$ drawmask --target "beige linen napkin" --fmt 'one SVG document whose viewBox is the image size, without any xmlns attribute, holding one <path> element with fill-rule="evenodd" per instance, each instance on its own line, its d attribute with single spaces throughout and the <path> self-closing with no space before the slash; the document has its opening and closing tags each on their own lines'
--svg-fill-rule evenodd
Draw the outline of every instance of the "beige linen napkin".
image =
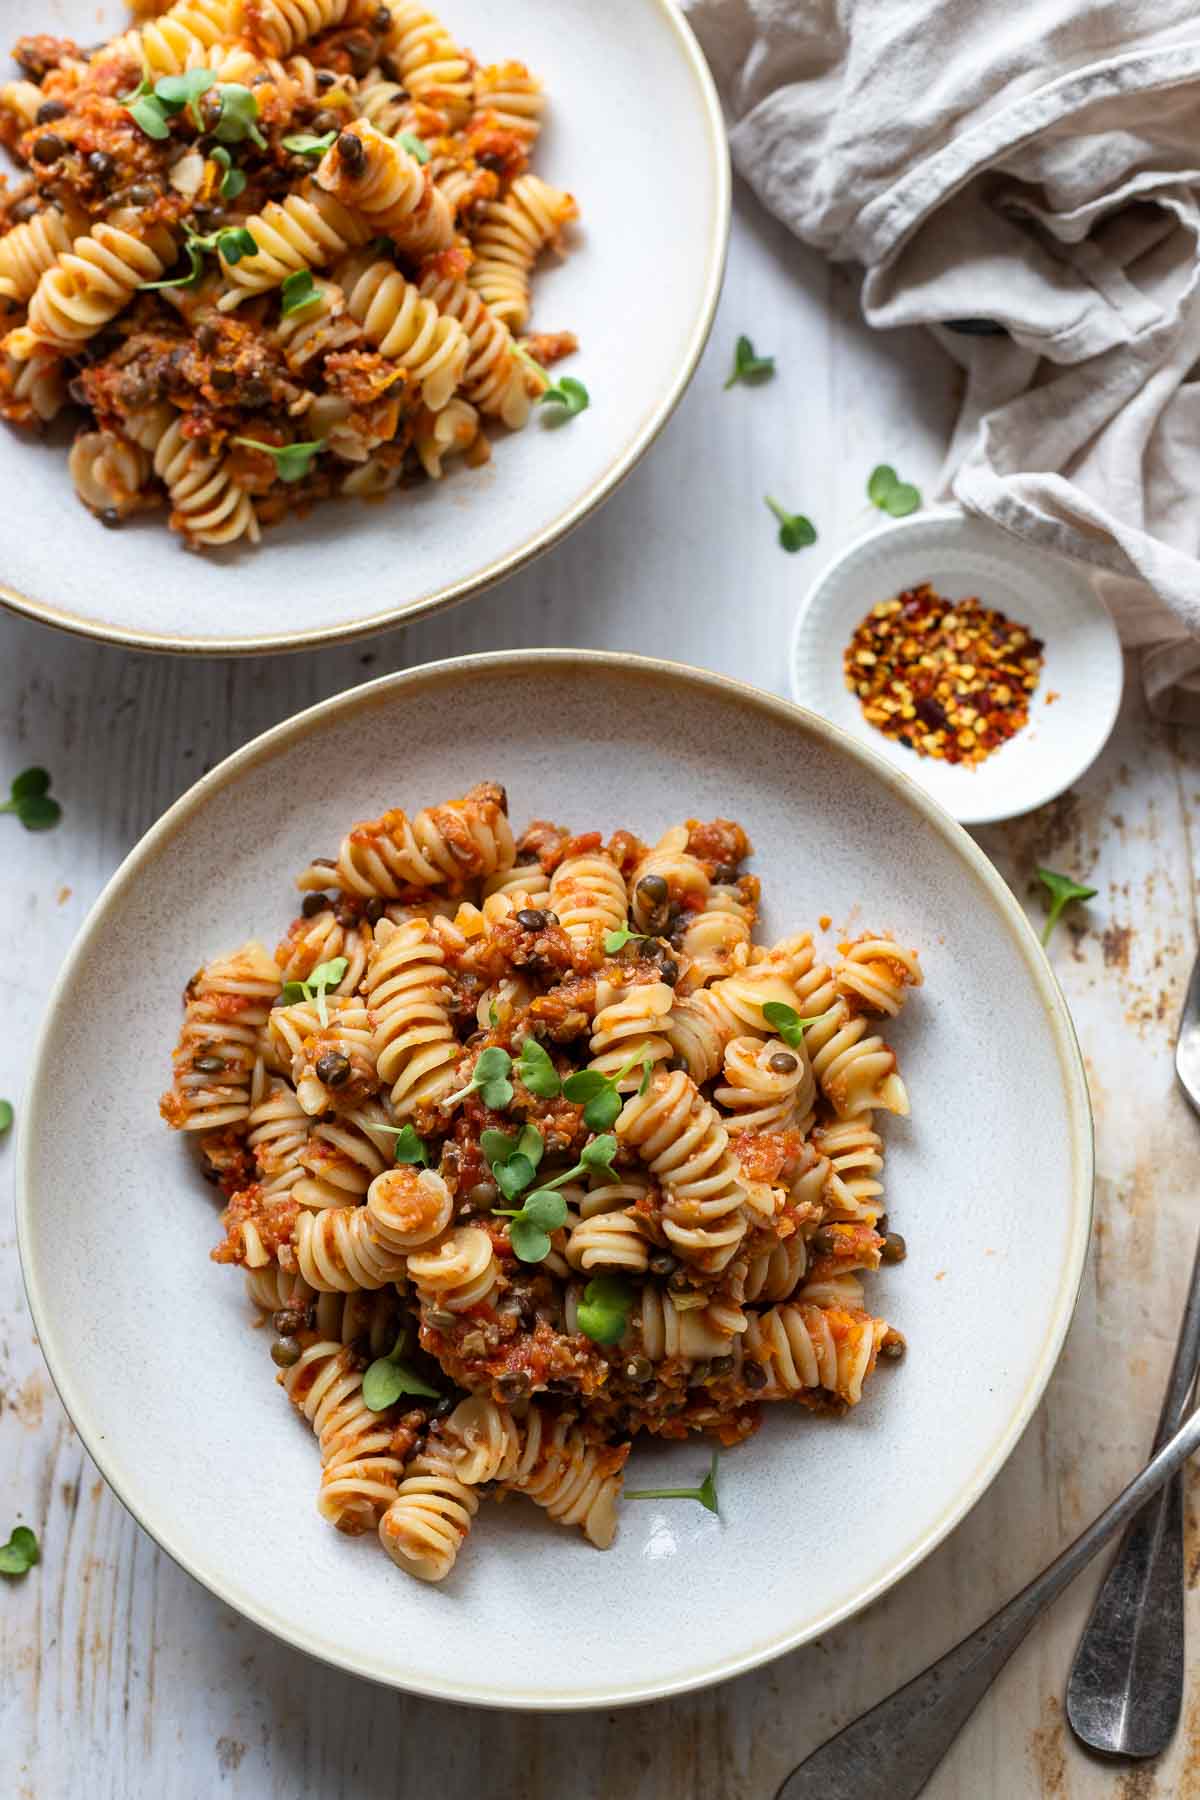
<svg viewBox="0 0 1200 1800">
<path fill-rule="evenodd" d="M 829 257 L 863 265 L 863 312 L 875 327 L 926 323 L 966 372 L 965 399 L 944 474 L 960 503 L 1026 540 L 1087 562 L 1128 643 L 1142 647 L 1146 690 L 1161 715 L 1200 721 L 1200 24 L 1184 0 L 683 0 L 724 96 L 735 165 L 774 214 Z M 965 335 L 947 322 L 995 320 L 1004 335 Z"/>
</svg>

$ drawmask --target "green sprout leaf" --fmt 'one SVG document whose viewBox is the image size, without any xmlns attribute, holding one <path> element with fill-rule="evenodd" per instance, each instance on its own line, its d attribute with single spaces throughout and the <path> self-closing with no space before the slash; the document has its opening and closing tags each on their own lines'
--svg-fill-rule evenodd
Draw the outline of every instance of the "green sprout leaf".
<svg viewBox="0 0 1200 1800">
<path fill-rule="evenodd" d="M 259 115 L 257 101 L 252 91 L 241 83 L 217 84 L 216 91 L 220 106 L 220 112 L 213 134 L 218 142 L 227 144 L 240 142 L 248 138 L 259 148 L 267 149 L 267 141 L 256 123 Z"/>
<path fill-rule="evenodd" d="M 427 1146 L 411 1124 L 399 1127 L 379 1122 L 360 1120 L 365 1129 L 385 1133 L 393 1137 L 394 1161 L 398 1164 L 418 1164 L 424 1167 L 430 1167 L 430 1160 Z"/>
<path fill-rule="evenodd" d="M 805 1031 L 824 1014 L 801 1018 L 794 1009 L 780 1002 L 766 1002 L 762 1009 L 764 1018 L 790 1047 L 795 1048 L 800 1046 Z"/>
<path fill-rule="evenodd" d="M 765 502 L 780 522 L 778 541 L 785 550 L 793 553 L 816 542 L 817 536 L 815 528 L 806 516 L 788 513 L 782 505 L 770 496 L 765 496 Z"/>
<path fill-rule="evenodd" d="M 1049 902 L 1046 922 L 1041 939 L 1043 946 L 1047 945 L 1060 917 L 1067 906 L 1077 901 L 1086 901 L 1094 897 L 1098 890 L 1078 883 L 1073 878 L 1039 866 L 1034 873 L 1048 890 Z"/>
<path fill-rule="evenodd" d="M 712 1513 L 719 1515 L 718 1499 L 716 1482 L 719 1451 L 714 1449 L 708 1473 L 696 1488 L 656 1488 L 640 1490 L 623 1490 L 623 1499 L 688 1499 L 696 1501 Z"/>
<path fill-rule="evenodd" d="M 316 966 L 305 980 L 287 982 L 283 987 L 280 998 L 288 1005 L 316 998 L 318 1006 L 318 1013 L 322 1027 L 328 1026 L 328 1016 L 325 997 L 327 989 L 336 988 L 345 975 L 349 961 L 344 957 L 338 957 Z M 235 439 L 235 443 L 247 440 Z"/>
<path fill-rule="evenodd" d="M 631 1288 L 620 1277 L 608 1275 L 598 1277 L 589 1282 L 577 1310 L 578 1329 L 593 1341 L 605 1345 L 616 1343 L 625 1333 L 634 1296 Z"/>
<path fill-rule="evenodd" d="M 602 1135 L 596 1137 L 584 1147 L 580 1155 L 580 1168 L 590 1174 L 601 1173 L 615 1180 L 615 1172 L 612 1167 L 612 1159 L 618 1149 L 618 1141 L 614 1135 Z"/>
<path fill-rule="evenodd" d="M 568 376 L 561 378 L 559 382 L 551 385 L 540 395 L 539 404 L 551 404 L 563 408 L 563 418 L 575 417 L 590 405 L 590 397 L 586 388 L 579 380 Z"/>
<path fill-rule="evenodd" d="M 215 248 L 226 263 L 234 267 L 241 259 L 257 254 L 259 247 L 250 231 L 244 227 L 222 229 L 210 240 L 195 239 L 196 243 L 203 248 Z"/>
<path fill-rule="evenodd" d="M 14 1110 L 12 1104 L 7 1100 L 0 1100 L 0 1135 L 6 1134 L 12 1127 L 14 1120 Z"/>
<path fill-rule="evenodd" d="M 187 108 L 198 131 L 204 128 L 198 105 L 199 98 L 214 84 L 215 72 L 209 69 L 202 68 L 158 78 L 154 87 L 154 96 L 167 114 L 174 115 Z"/>
<path fill-rule="evenodd" d="M 896 518 L 903 517 L 917 510 L 922 504 L 921 494 L 915 486 L 900 480 L 894 468 L 884 463 L 873 468 L 867 484 L 867 494 L 872 503 L 881 510 Z"/>
<path fill-rule="evenodd" d="M 755 384 L 773 376 L 775 369 L 775 360 L 773 356 L 756 356 L 749 337 L 739 336 L 736 343 L 733 369 L 724 386 L 726 390 L 739 381 Z"/>
<path fill-rule="evenodd" d="M 393 1405 L 403 1395 L 414 1395 L 438 1399 L 442 1397 L 439 1389 L 431 1386 L 414 1370 L 402 1360 L 407 1344 L 407 1331 L 402 1331 L 390 1355 L 370 1363 L 364 1374 L 362 1384 L 362 1398 L 368 1409 L 374 1412 L 381 1412 Z"/>
<path fill-rule="evenodd" d="M 516 1137 L 490 1128 L 481 1134 L 480 1147 L 491 1168 L 497 1185 L 508 1199 L 516 1200 L 533 1179 L 544 1152 L 544 1142 L 536 1127 L 527 1124 Z"/>
<path fill-rule="evenodd" d="M 35 831 L 49 829 L 59 822 L 62 815 L 60 805 L 48 794 L 51 778 L 46 769 L 34 766 L 20 773 L 11 783 L 9 800 L 0 805 L 0 813 L 14 813 L 26 830 Z"/>
<path fill-rule="evenodd" d="M 430 160 L 430 153 L 427 147 L 420 138 L 409 132 L 403 132 L 396 135 L 393 141 L 406 150 L 418 163 L 423 165 Z"/>
<path fill-rule="evenodd" d="M 36 1535 L 28 1527 L 18 1526 L 13 1529 L 7 1544 L 0 1546 L 0 1574 L 15 1577 L 22 1576 L 41 1559 Z"/>
<path fill-rule="evenodd" d="M 230 441 L 262 452 L 272 457 L 275 462 L 277 476 L 283 483 L 293 483 L 302 479 L 309 471 L 315 459 L 325 447 L 325 439 L 279 446 L 274 446 L 243 436 L 236 436 Z"/>
<path fill-rule="evenodd" d="M 551 1250 L 550 1233 L 560 1228 L 568 1218 L 567 1204 L 561 1195 L 545 1187 L 530 1195 L 519 1210 L 494 1209 L 497 1213 L 510 1218 L 509 1239 L 515 1255 L 523 1262 L 534 1264 L 542 1262 Z M 508 1163 L 495 1165 L 498 1180 L 502 1171 L 526 1160 L 518 1153 Z"/>
<path fill-rule="evenodd" d="M 139 90 L 133 100 L 126 103 L 126 108 L 145 135 L 157 141 L 166 140 L 170 135 L 169 116 L 162 104 L 152 92 Z"/>
<path fill-rule="evenodd" d="M 301 310 L 320 298 L 320 294 L 309 269 L 297 270 L 286 278 L 281 285 L 281 316 L 286 317 Z"/>
<path fill-rule="evenodd" d="M 203 253 L 216 250 L 230 266 L 258 251 L 258 244 L 246 227 L 224 229 L 204 237 L 187 230 L 183 248 L 190 264 L 186 275 L 140 284 L 141 291 L 191 286 L 198 282 L 203 272 Z"/>
<path fill-rule="evenodd" d="M 561 1081 L 547 1052 L 535 1038 L 528 1036 L 525 1040 L 515 1066 L 516 1074 L 529 1092 L 540 1098 L 555 1098 L 561 1091 Z"/>
<path fill-rule="evenodd" d="M 493 1110 L 501 1110 L 509 1104 L 513 1097 L 512 1083 L 508 1078 L 512 1065 L 512 1058 L 499 1046 L 492 1046 L 480 1052 L 471 1079 L 464 1087 L 441 1102 L 442 1108 L 447 1108 L 475 1091 L 479 1092 L 486 1106 Z"/>
<path fill-rule="evenodd" d="M 629 942 L 634 940 L 647 941 L 649 935 L 635 932 L 626 927 L 621 927 L 606 934 L 603 940 L 603 946 L 606 954 L 615 955 Z"/>
<path fill-rule="evenodd" d="M 283 148 L 294 154 L 318 158 L 324 155 L 332 146 L 339 134 L 335 129 L 321 136 L 302 133 L 285 137 L 281 140 Z"/>
<path fill-rule="evenodd" d="M 229 150 L 218 144 L 212 147 L 209 153 L 212 159 L 224 172 L 219 191 L 224 199 L 235 199 L 247 186 L 247 177 L 234 163 Z"/>
<path fill-rule="evenodd" d="M 139 284 L 141 292 L 178 287 L 182 288 L 192 286 L 198 282 L 203 272 L 203 251 L 206 241 L 189 234 L 185 239 L 183 250 L 188 259 L 189 269 L 184 275 Z"/>
<path fill-rule="evenodd" d="M 583 1105 L 583 1120 L 590 1130 L 604 1133 L 616 1120 L 624 1103 L 618 1086 L 639 1060 L 635 1054 L 614 1076 L 609 1077 L 594 1069 L 581 1070 L 567 1077 L 562 1086 L 563 1095 L 573 1103 Z M 639 1091 L 644 1092 L 649 1078 L 648 1068 Z"/>
</svg>

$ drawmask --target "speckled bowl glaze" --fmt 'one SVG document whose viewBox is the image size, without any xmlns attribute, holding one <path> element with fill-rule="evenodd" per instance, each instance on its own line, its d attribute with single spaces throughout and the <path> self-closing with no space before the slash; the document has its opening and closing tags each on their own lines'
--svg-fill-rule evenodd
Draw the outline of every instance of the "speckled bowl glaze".
<svg viewBox="0 0 1200 1800">
<path fill-rule="evenodd" d="M 591 392 L 590 410 L 564 427 L 539 413 L 521 433 L 496 432 L 492 461 L 475 471 L 453 464 L 446 478 L 376 502 L 328 503 L 265 533 L 260 547 L 189 556 L 159 511 L 109 533 L 76 499 L 65 461 L 71 432 L 56 423 L 45 441 L 0 424 L 0 491 L 22 502 L 0 512 L 0 601 L 32 616 L 92 636 L 148 649 L 219 655 L 318 645 L 415 618 L 485 588 L 552 544 L 602 501 L 639 460 L 682 396 L 708 335 L 720 287 L 729 223 L 729 161 L 720 108 L 704 58 L 673 0 L 624 0 L 618 14 L 589 0 L 510 0 L 502 9 L 486 0 L 435 0 L 446 26 L 485 63 L 518 58 L 543 79 L 548 97 L 546 123 L 533 160 L 536 173 L 576 194 L 582 212 L 565 259 L 542 258 L 533 284 L 533 329 L 575 331 L 581 348 L 567 367 Z M 24 32 L 43 29 L 90 45 L 129 22 L 121 0 L 0 0 L 0 38 L 5 48 Z"/>
<path fill-rule="evenodd" d="M 459 659 L 392 676 L 326 702 L 259 738 L 200 781 L 141 841 L 99 899 L 59 978 L 34 1064 L 19 1144 L 18 1238 L 37 1334 L 64 1403 L 103 1473 L 138 1520 L 179 1563 L 230 1605 L 298 1647 L 375 1680 L 436 1696 L 511 1708 L 601 1707 L 667 1695 L 733 1675 L 812 1638 L 874 1599 L 930 1552 L 986 1488 L 1015 1444 L 1050 1377 L 1071 1316 L 1088 1242 L 1093 1159 L 1086 1083 L 1066 1007 L 1033 934 L 1003 883 L 967 835 L 918 789 L 816 716 L 714 675 L 625 656 L 547 651 Z M 209 1261 L 217 1210 L 182 1141 L 157 1118 L 185 980 L 202 959 L 257 934 L 271 943 L 296 908 L 294 872 L 336 844 L 349 821 L 455 794 L 484 776 L 506 783 L 515 821 L 546 815 L 581 829 L 629 826 L 649 836 L 684 815 L 737 817 L 753 836 L 769 934 L 831 918 L 833 935 L 870 924 L 920 948 L 927 979 L 893 1029 L 914 1116 L 886 1122 L 888 1214 L 909 1241 L 909 1259 L 872 1282 L 872 1303 L 908 1336 L 907 1360 L 878 1370 L 861 1405 L 839 1422 L 776 1405 L 759 1435 L 722 1460 L 720 1518 L 684 1501 L 626 1504 L 614 1549 L 603 1555 L 523 1502 L 485 1506 L 452 1576 L 438 1589 L 405 1578 L 370 1539 L 339 1538 L 315 1511 L 318 1458 L 311 1432 L 285 1402 L 238 1275 Z M 695 1481 L 709 1454 L 702 1443 L 636 1449 L 630 1486 Z"/>
<path fill-rule="evenodd" d="M 961 823 L 975 825 L 1019 815 L 1049 801 L 1081 777 L 1102 750 L 1116 722 L 1122 693 L 1123 661 L 1116 626 L 1082 566 L 1034 549 L 990 523 L 949 505 L 886 524 L 849 545 L 819 576 L 797 613 L 791 649 L 791 686 L 797 700 L 833 721 L 922 786 Z M 1044 644 L 1043 667 L 1026 726 L 979 765 L 954 765 L 917 754 L 885 736 L 864 718 L 858 697 L 845 686 L 842 654 L 856 627 L 874 605 L 924 581 L 954 600 L 974 595 L 1030 629 Z"/>
</svg>

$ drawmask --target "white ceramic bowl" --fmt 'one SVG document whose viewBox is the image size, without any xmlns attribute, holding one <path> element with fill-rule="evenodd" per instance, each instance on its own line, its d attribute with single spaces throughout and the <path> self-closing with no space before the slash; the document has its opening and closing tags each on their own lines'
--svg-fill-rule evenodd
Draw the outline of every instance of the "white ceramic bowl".
<svg viewBox="0 0 1200 1800">
<path fill-rule="evenodd" d="M 18 1217 L 22 1261 L 39 1342 L 79 1435 L 126 1506 L 179 1563 L 231 1605 L 292 1643 L 364 1676 L 436 1696 L 523 1708 L 606 1706 L 679 1692 L 749 1668 L 820 1633 L 873 1599 L 923 1558 L 986 1489 L 1027 1423 L 1056 1361 L 1072 1312 L 1089 1236 L 1092 1159 L 1087 1089 L 1067 1010 L 1040 948 L 1005 885 L 969 838 L 916 787 L 812 714 L 709 674 L 626 656 L 523 651 L 431 665 L 348 692 L 269 732 L 219 766 L 175 805 L 124 862 L 83 928 L 53 994 L 20 1123 Z M 886 1121 L 888 1213 L 909 1242 L 909 1260 L 872 1278 L 872 1302 L 908 1336 L 907 1360 L 878 1370 L 860 1407 L 832 1422 L 780 1405 L 748 1445 L 722 1458 L 719 1519 L 690 1503 L 627 1503 L 614 1549 L 603 1555 L 523 1502 L 485 1506 L 450 1578 L 438 1589 L 405 1578 L 370 1539 L 340 1538 L 315 1511 L 318 1460 L 312 1433 L 285 1402 L 237 1273 L 209 1262 L 217 1210 L 182 1141 L 157 1118 L 185 980 L 201 959 L 258 931 L 269 941 L 295 910 L 294 871 L 338 841 L 347 821 L 457 793 L 485 775 L 507 783 L 514 820 L 539 815 L 606 832 L 622 823 L 648 835 L 685 814 L 734 816 L 752 833 L 770 934 L 831 916 L 834 929 L 886 928 L 920 948 L 927 979 L 891 1032 L 912 1095 L 912 1121 Z M 695 1481 L 709 1459 L 706 1444 L 638 1447 L 629 1486 Z"/>
<path fill-rule="evenodd" d="M 1124 673 L 1119 639 L 1110 615 L 1080 568 L 1027 547 L 988 522 L 966 516 L 958 508 L 939 508 L 888 524 L 851 544 L 822 573 L 802 604 L 795 622 L 790 661 L 791 688 L 798 701 L 828 718 L 921 785 L 961 823 L 975 825 L 1022 814 L 1053 799 L 1086 771 L 1109 738 L 1119 707 Z M 1044 665 L 1027 726 L 979 766 L 951 765 L 920 755 L 887 738 L 864 719 L 859 700 L 845 685 L 841 657 L 856 627 L 874 605 L 924 581 L 954 600 L 975 595 L 1044 639 Z"/>
<path fill-rule="evenodd" d="M 226 654 L 316 645 L 416 617 L 480 590 L 548 547 L 606 497 L 635 464 L 672 412 L 695 367 L 712 321 L 722 273 L 729 220 L 728 152 L 712 79 L 689 29 L 671 0 L 625 0 L 619 21 L 587 0 L 513 0 L 501 10 L 485 0 L 436 0 L 447 26 L 484 61 L 523 60 L 545 81 L 549 105 L 533 168 L 576 194 L 582 213 L 566 258 L 544 257 L 534 280 L 534 329 L 574 329 L 581 351 L 561 368 L 583 380 L 592 396 L 589 410 L 560 428 L 539 415 L 520 433 L 497 432 L 492 462 L 474 471 L 453 464 L 446 478 L 375 503 L 333 502 L 266 532 L 259 548 L 189 556 L 159 511 L 109 532 L 76 500 L 66 466 L 70 432 L 55 426 L 46 441 L 0 424 L 0 491 L 22 502 L 0 510 L 0 598 L 19 611 L 90 635 L 145 648 Z M 41 8 L 0 0 L 0 35 L 5 45 L 34 28 L 68 34 L 89 45 L 127 19 L 116 0 L 40 0 Z"/>
</svg>

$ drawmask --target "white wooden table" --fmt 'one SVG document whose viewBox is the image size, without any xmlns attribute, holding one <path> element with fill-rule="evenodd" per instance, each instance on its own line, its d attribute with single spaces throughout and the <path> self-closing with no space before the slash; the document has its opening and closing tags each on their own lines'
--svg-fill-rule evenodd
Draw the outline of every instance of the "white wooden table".
<svg viewBox="0 0 1200 1800">
<path fill-rule="evenodd" d="M 1090 878 L 1100 897 L 1053 949 L 1088 1059 L 1099 1136 L 1096 1236 L 1073 1332 L 1043 1406 L 996 1484 L 945 1546 L 871 1611 L 777 1664 L 705 1694 L 619 1713 L 530 1718 L 409 1700 L 321 1667 L 245 1623 L 174 1567 L 126 1516 L 85 1455 L 51 1388 L 24 1303 L 8 1199 L 0 1208 L 0 1542 L 18 1518 L 36 1527 L 45 1559 L 24 1581 L 0 1583 L 0 1800 L 205 1800 L 325 1800 L 435 1794 L 442 1800 L 767 1800 L 799 1755 L 924 1665 L 1039 1569 L 1139 1465 L 1150 1439 L 1200 1217 L 1200 1132 L 1171 1084 L 1170 1041 L 1194 949 L 1200 741 L 1150 724 L 1133 682 L 1117 736 L 1081 787 L 1042 812 L 980 836 L 1023 900 L 1038 861 Z M 953 378 L 935 349 L 917 336 L 872 337 L 858 322 L 854 291 L 740 197 L 726 288 L 710 349 L 681 409 L 624 489 L 565 544 L 498 590 L 425 624 L 320 655 L 231 662 L 158 659 L 101 648 L 0 616 L 0 782 L 36 760 L 50 768 L 67 817 L 58 831 L 33 837 L 0 818 L 9 1028 L 0 1037 L 0 1090 L 19 1107 L 29 1053 L 56 969 L 98 889 L 136 839 L 196 776 L 253 735 L 310 702 L 389 670 L 468 650 L 559 644 L 639 650 L 694 662 L 785 692 L 785 647 L 795 602 L 826 556 L 872 521 L 863 486 L 872 464 L 886 459 L 930 490 L 954 409 Z M 1101 1769 L 1075 1749 L 1061 1711 L 1065 1675 L 1094 1582 L 1087 1577 L 1033 1635 L 975 1717 L 929 1791 L 933 1800 L 1200 1798 L 1200 1681 L 1194 1684 L 1174 1748 L 1156 1769 Z M 778 356 L 779 378 L 759 390 L 721 390 L 737 333 Z M 763 493 L 813 516 L 818 548 L 792 557 L 778 549 Z M 1189 1570 L 1200 1582 L 1200 1484 L 1189 1502 Z M 1200 1598 L 1189 1615 L 1194 1656 L 1200 1644 Z M 12 1146 L 0 1144 L 4 1189 L 11 1183 Z M 886 1472 L 870 1504 L 887 1507 Z M 302 1561 L 282 1578 L 303 1583 Z"/>
</svg>

